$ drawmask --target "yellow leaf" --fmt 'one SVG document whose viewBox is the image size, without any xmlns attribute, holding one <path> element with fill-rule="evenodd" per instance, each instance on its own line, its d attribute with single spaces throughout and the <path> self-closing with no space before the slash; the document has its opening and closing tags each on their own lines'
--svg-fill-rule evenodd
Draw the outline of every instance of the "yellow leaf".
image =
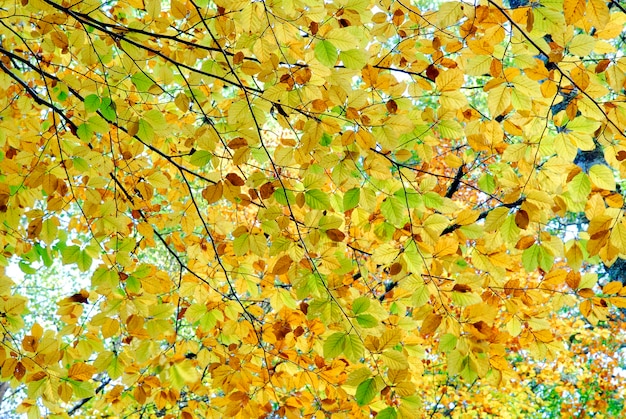
<svg viewBox="0 0 626 419">
<path fill-rule="evenodd" d="M 615 176 L 612 170 L 607 166 L 603 164 L 596 164 L 589 169 L 589 176 L 594 185 L 601 189 L 610 190 L 615 190 Z"/>
<path fill-rule="evenodd" d="M 399 329 L 396 328 L 392 329 L 388 329 L 383 333 L 379 339 L 379 343 L 378 350 L 382 351 L 386 349 L 395 347 L 402 339 L 402 333 Z"/>
<path fill-rule="evenodd" d="M 612 281 L 605 285 L 602 290 L 603 294 L 617 294 L 622 289 L 623 285 L 620 281 Z"/>
<path fill-rule="evenodd" d="M 405 356 L 403 353 L 395 350 L 388 350 L 382 353 L 382 358 L 384 363 L 388 368 L 397 370 L 401 370 L 405 369 L 409 367 L 409 365 Z"/>
<path fill-rule="evenodd" d="M 504 223 L 507 218 L 509 214 L 509 209 L 505 207 L 498 207 L 491 210 L 485 219 L 485 223 L 484 225 L 485 231 L 492 231 L 497 229 Z"/>
<path fill-rule="evenodd" d="M 442 92 L 451 91 L 455 91 L 459 89 L 463 86 L 464 82 L 464 74 L 458 69 L 452 69 L 444 72 L 440 72 L 435 81 L 438 89 Z"/>
<path fill-rule="evenodd" d="M 616 307 L 621 309 L 625 309 L 626 307 L 626 297 L 620 297 L 611 297 L 609 298 L 609 302 Z"/>
<path fill-rule="evenodd" d="M 610 237 L 610 241 L 612 245 L 616 247 L 621 253 L 626 253 L 626 226 L 622 222 L 618 222 L 611 230 Z"/>
<path fill-rule="evenodd" d="M 585 12 L 586 4 L 586 0 L 570 0 L 563 2 L 563 8 L 564 12 L 565 20 L 568 25 L 573 24 L 577 22 L 584 16 Z"/>
<path fill-rule="evenodd" d="M 98 371 L 94 366 L 80 362 L 72 365 L 68 372 L 68 377 L 75 380 L 80 381 L 86 381 L 91 379 L 93 375 Z"/>
<path fill-rule="evenodd" d="M 604 0 L 589 0 L 587 6 L 586 13 L 586 17 L 597 30 L 602 30 L 606 25 L 609 21 L 610 17 L 610 13 L 607 4 Z"/>
<path fill-rule="evenodd" d="M 494 118 L 498 116 L 503 114 L 506 109 L 510 106 L 511 102 L 511 93 L 510 89 L 504 83 L 492 89 L 488 92 L 488 99 L 487 99 L 489 111 Z"/>
<path fill-rule="evenodd" d="M 593 49 L 596 42 L 595 38 L 589 35 L 583 34 L 579 34 L 574 37 L 568 46 L 569 52 L 573 55 L 582 56 L 586 56 L 591 53 Z"/>
<path fill-rule="evenodd" d="M 394 261 L 398 255 L 399 251 L 394 244 L 390 243 L 385 243 L 375 249 L 372 255 L 372 261 L 377 264 L 382 265 L 387 265 Z"/>
</svg>

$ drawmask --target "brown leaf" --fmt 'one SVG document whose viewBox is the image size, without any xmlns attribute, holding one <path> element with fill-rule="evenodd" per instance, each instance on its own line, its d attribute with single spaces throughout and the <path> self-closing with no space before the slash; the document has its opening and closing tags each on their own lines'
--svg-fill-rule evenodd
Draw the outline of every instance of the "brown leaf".
<svg viewBox="0 0 626 419">
<path fill-rule="evenodd" d="M 335 229 L 330 229 L 326 231 L 327 236 L 333 241 L 337 242 L 341 242 L 345 239 L 345 235 L 341 230 Z"/>
<path fill-rule="evenodd" d="M 431 80 L 431 81 L 435 81 L 436 78 L 439 74 L 439 70 L 432 64 L 428 66 L 426 70 L 426 74 L 427 78 Z"/>
<path fill-rule="evenodd" d="M 270 197 L 271 197 L 275 190 L 274 186 L 271 182 L 267 182 L 261 186 L 259 191 L 262 199 L 266 199 Z"/>
<path fill-rule="evenodd" d="M 22 363 L 21 361 L 18 361 L 14 369 L 13 376 L 19 381 L 23 378 L 26 372 L 26 368 L 25 367 Z"/>
<path fill-rule="evenodd" d="M 392 264 L 389 269 L 389 274 L 393 276 L 396 275 L 402 271 L 402 266 L 401 264 L 396 262 L 397 263 Z"/>
<path fill-rule="evenodd" d="M 454 291 L 463 293 L 467 292 L 471 292 L 471 287 L 466 284 L 455 284 L 451 291 Z"/>
<path fill-rule="evenodd" d="M 611 62 L 611 61 L 607 59 L 603 59 L 598 62 L 595 68 L 595 73 L 600 73 L 606 70 L 606 69 L 609 65 Z"/>
<path fill-rule="evenodd" d="M 247 147 L 248 145 L 247 141 L 243 138 L 239 137 L 232 140 L 227 144 L 228 148 L 235 150 L 243 147 Z"/>
<path fill-rule="evenodd" d="M 226 175 L 226 179 L 234 186 L 242 186 L 246 183 L 245 182 L 240 176 L 234 173 L 230 173 Z"/>
<path fill-rule="evenodd" d="M 239 51 L 233 56 L 233 64 L 237 65 L 242 63 L 244 59 L 244 55 L 243 52 Z"/>
<path fill-rule="evenodd" d="M 88 300 L 89 292 L 83 289 L 80 292 L 73 295 L 66 299 L 70 302 L 74 302 L 83 304 L 88 302 Z"/>
<path fill-rule="evenodd" d="M 529 222 L 529 218 L 528 214 L 525 210 L 521 209 L 519 210 L 518 210 L 515 216 L 515 222 L 517 226 L 521 229 L 526 229 L 528 226 Z"/>
<path fill-rule="evenodd" d="M 38 237 L 41 232 L 42 228 L 42 220 L 41 218 L 37 218 L 32 220 L 31 221 L 27 227 L 28 237 L 29 239 L 33 239 Z"/>
<path fill-rule="evenodd" d="M 283 255 L 285 256 L 280 257 L 277 261 L 273 268 L 272 273 L 274 275 L 279 275 L 287 273 L 289 269 L 293 262 L 291 258 L 287 255 Z"/>
</svg>

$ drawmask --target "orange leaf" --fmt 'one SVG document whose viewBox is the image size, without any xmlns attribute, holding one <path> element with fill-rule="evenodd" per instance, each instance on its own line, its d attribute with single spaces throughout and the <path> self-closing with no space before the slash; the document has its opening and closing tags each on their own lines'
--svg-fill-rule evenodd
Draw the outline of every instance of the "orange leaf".
<svg viewBox="0 0 626 419">
<path fill-rule="evenodd" d="M 273 268 L 272 273 L 274 275 L 279 275 L 287 273 L 289 269 L 293 262 L 291 258 L 287 255 L 283 255 L 285 256 L 280 257 L 277 261 Z"/>
<path fill-rule="evenodd" d="M 223 185 L 221 181 L 220 181 L 215 184 L 210 185 L 205 188 L 202 192 L 202 196 L 207 200 L 210 205 L 218 201 L 222 197 L 223 193 Z"/>
<path fill-rule="evenodd" d="M 423 335 L 427 335 L 435 332 L 441 323 L 442 319 L 442 316 L 435 313 L 430 313 L 424 320 L 421 327 L 420 331 Z"/>
<path fill-rule="evenodd" d="M 568 286 L 573 289 L 577 289 L 580 283 L 581 279 L 581 274 L 578 272 L 570 271 L 567 275 L 565 280 Z"/>
</svg>

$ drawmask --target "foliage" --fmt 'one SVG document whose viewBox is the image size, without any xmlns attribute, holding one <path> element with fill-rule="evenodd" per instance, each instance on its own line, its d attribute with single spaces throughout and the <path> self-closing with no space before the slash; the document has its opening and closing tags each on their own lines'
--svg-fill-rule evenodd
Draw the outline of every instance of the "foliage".
<svg viewBox="0 0 626 419">
<path fill-rule="evenodd" d="M 488 415 L 498 411 L 512 414 L 563 411 L 620 413 L 624 393 L 612 375 L 621 367 L 611 355 L 620 344 L 609 337 L 624 335 L 617 317 L 626 304 L 624 277 L 611 277 L 611 266 L 626 256 L 626 226 L 621 189 L 626 169 L 626 58 L 622 57 L 626 10 L 614 0 L 445 2 L 436 6 L 389 0 L 228 0 L 0 1 L 0 260 L 1 378 L 26 396 L 16 410 L 31 417 L 323 417 L 413 417 L 422 415 Z M 57 281 L 68 287 L 51 321 L 10 277 L 16 265 L 28 276 L 56 263 Z M 69 267 L 81 273 L 88 283 L 74 288 L 62 273 Z M 559 404 L 531 403 L 540 394 Z M 608 336 L 597 325 L 617 328 Z M 586 323 L 571 318 L 580 312 Z"/>
</svg>

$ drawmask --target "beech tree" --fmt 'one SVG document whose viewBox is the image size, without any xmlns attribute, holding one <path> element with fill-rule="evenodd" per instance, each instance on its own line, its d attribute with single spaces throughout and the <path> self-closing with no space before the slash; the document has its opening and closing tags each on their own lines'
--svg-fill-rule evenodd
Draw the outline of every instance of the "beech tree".
<svg viewBox="0 0 626 419">
<path fill-rule="evenodd" d="M 493 0 L 435 3 L 424 0 L 109 0 L 0 0 L 0 312 L 0 395 L 21 394 L 14 410 L 30 417 L 243 417 L 360 417 L 395 418 L 534 413 L 546 406 L 536 399 L 557 400 L 556 412 L 621 412 L 625 393 L 615 372 L 623 333 L 620 310 L 626 308 L 626 226 L 622 188 L 626 174 L 626 109 L 625 6 L 616 0 Z M 36 278 L 41 268 L 57 266 L 47 280 L 60 285 L 55 314 L 21 290 L 16 271 Z M 79 273 L 86 281 L 68 281 L 68 270 Z"/>
</svg>

